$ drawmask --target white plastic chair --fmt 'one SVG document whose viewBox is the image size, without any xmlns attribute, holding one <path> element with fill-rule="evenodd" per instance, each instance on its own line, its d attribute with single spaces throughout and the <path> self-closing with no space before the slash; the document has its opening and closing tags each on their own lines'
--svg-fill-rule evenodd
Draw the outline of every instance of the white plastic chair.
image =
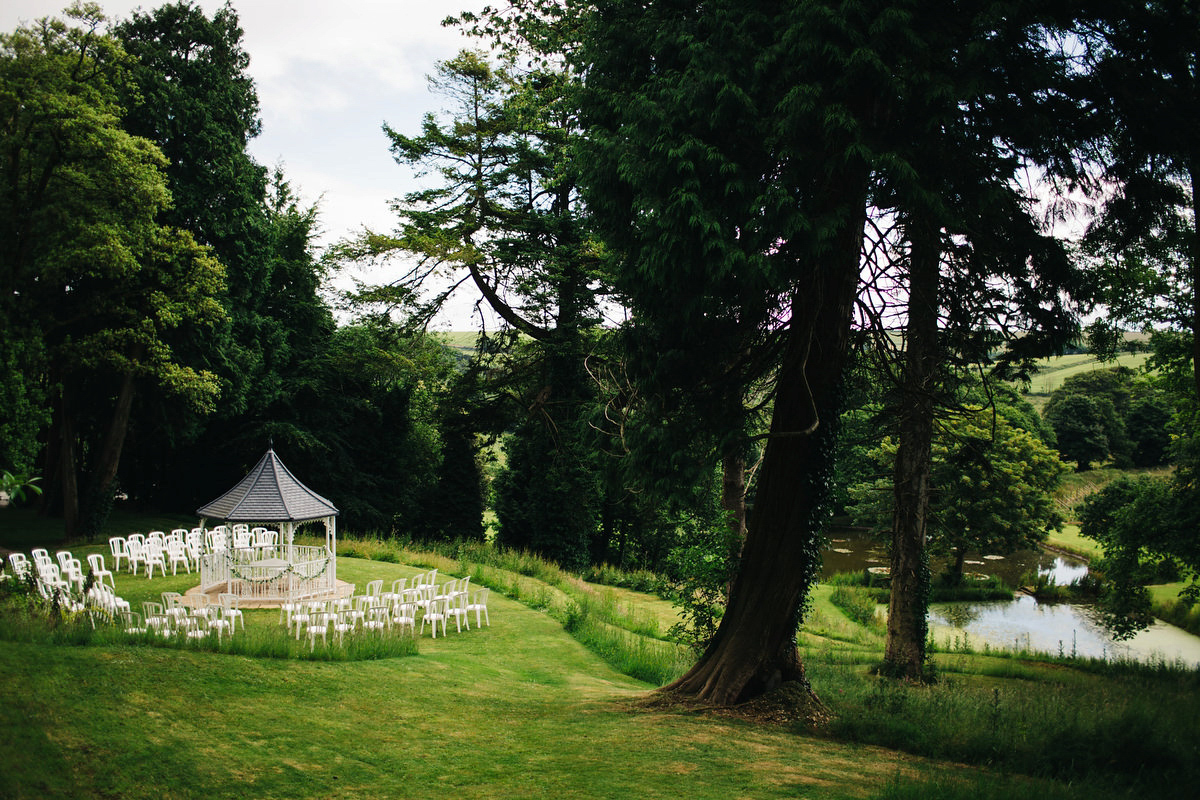
<svg viewBox="0 0 1200 800">
<path fill-rule="evenodd" d="M 353 633 L 356 627 L 356 619 L 350 611 L 343 611 L 337 613 L 333 620 L 333 628 L 338 637 L 338 644 L 342 645 L 344 634 L 349 633 Z"/>
<path fill-rule="evenodd" d="M 383 579 L 377 579 L 367 582 L 363 597 L 372 598 L 374 602 L 379 602 L 383 599 L 381 595 L 382 591 Z"/>
<path fill-rule="evenodd" d="M 480 616 L 481 612 L 489 627 L 490 627 L 490 620 L 487 608 L 489 589 L 483 588 L 475 591 L 472 595 L 466 607 L 467 611 L 474 611 L 477 619 L 477 627 L 480 627 Z"/>
<path fill-rule="evenodd" d="M 210 631 L 216 631 L 219 641 L 224 632 L 228 631 L 231 638 L 234 631 L 234 621 L 224 613 L 224 607 L 214 605 L 211 616 L 203 618 L 207 620 Z"/>
<path fill-rule="evenodd" d="M 166 568 L 166 561 L 161 539 L 154 539 L 147 537 L 146 544 L 144 550 L 144 561 L 147 579 L 153 577 L 154 566 L 158 566 L 162 575 L 165 576 Z"/>
<path fill-rule="evenodd" d="M 185 538 L 185 547 L 189 561 L 199 571 L 201 567 L 201 560 L 204 553 L 204 533 L 202 528 L 197 528 L 188 532 Z"/>
<path fill-rule="evenodd" d="M 446 599 L 445 604 L 445 612 L 447 619 L 453 617 L 456 624 L 456 631 L 461 633 L 463 621 L 467 622 L 467 629 L 469 630 L 469 621 L 467 618 L 467 595 L 464 593 L 456 593 Z"/>
<path fill-rule="evenodd" d="M 119 614 L 120 623 L 124 632 L 131 635 L 145 635 L 149 630 L 144 621 L 142 614 L 131 611 L 124 611 Z"/>
<path fill-rule="evenodd" d="M 146 554 L 144 542 L 141 540 L 135 540 L 131 535 L 126 543 L 126 553 L 131 573 L 136 574 L 140 565 L 144 567 L 146 563 Z"/>
<path fill-rule="evenodd" d="M 53 562 L 43 561 L 37 565 L 37 583 L 40 594 L 47 600 L 51 600 L 57 597 L 60 603 L 65 605 L 69 602 L 70 584 L 62 575 L 59 566 Z"/>
<path fill-rule="evenodd" d="M 113 573 L 105 568 L 104 557 L 102 553 L 95 553 L 87 555 L 88 564 L 96 582 L 101 582 L 106 575 L 111 586 L 115 589 L 115 582 Z"/>
<path fill-rule="evenodd" d="M 243 613 L 240 609 L 240 599 L 238 595 L 233 593 L 219 593 L 218 598 L 223 618 L 229 620 L 231 625 L 236 624 L 239 620 L 244 631 L 244 617 Z"/>
<path fill-rule="evenodd" d="M 146 627 L 164 636 L 170 636 L 172 627 L 171 617 L 167 615 L 163 603 L 151 601 L 143 601 L 142 605 L 143 609 L 142 613 L 144 617 Z"/>
<path fill-rule="evenodd" d="M 214 605 L 206 594 L 200 593 L 190 597 L 191 602 L 189 607 L 191 615 L 195 617 L 204 617 L 212 619 L 220 605 Z"/>
<path fill-rule="evenodd" d="M 182 563 L 185 567 L 185 570 L 189 575 L 191 570 L 190 563 L 184 541 L 180 539 L 168 539 L 166 545 L 167 556 L 171 566 L 173 575 L 177 575 L 177 566 Z"/>
<path fill-rule="evenodd" d="M 392 620 L 391 609 L 386 605 L 373 605 L 367 609 L 367 613 L 363 623 L 364 630 L 375 631 L 382 631 L 391 628 Z"/>
<path fill-rule="evenodd" d="M 403 595 L 404 590 L 407 588 L 408 578 L 400 578 L 392 582 L 390 591 L 383 593 L 381 596 L 385 603 L 392 604 L 399 602 Z"/>
<path fill-rule="evenodd" d="M 416 603 L 406 603 L 408 602 L 395 605 L 392 618 L 393 624 L 401 628 L 407 627 L 410 632 L 415 632 L 415 624 L 417 611 L 418 607 Z"/>
<path fill-rule="evenodd" d="M 176 622 L 180 619 L 189 615 L 189 608 L 184 604 L 182 594 L 178 592 L 168 591 L 161 592 L 162 603 L 166 616 Z"/>
<path fill-rule="evenodd" d="M 337 616 L 336 612 L 320 611 L 312 614 L 306 625 L 306 634 L 310 641 L 310 651 L 315 650 L 315 640 L 318 635 L 322 638 L 323 642 L 328 646 L 328 631 L 332 622 Z"/>
<path fill-rule="evenodd" d="M 61 568 L 61 574 L 64 579 L 77 587 L 82 593 L 85 582 L 85 575 L 82 564 L 79 559 L 75 558 L 68 553 L 65 558 L 60 558 Z"/>
<path fill-rule="evenodd" d="M 191 640 L 200 640 L 208 637 L 214 630 L 209 619 L 205 617 L 190 616 L 177 620 L 177 628 L 184 630 L 187 638 Z"/>
<path fill-rule="evenodd" d="M 299 640 L 302 633 L 307 625 L 311 620 L 314 612 L 308 603 L 297 603 L 295 608 L 287 615 L 287 623 L 290 631 L 293 624 L 296 626 L 296 639 Z"/>
<path fill-rule="evenodd" d="M 124 559 L 128 562 L 128 552 L 126 548 L 126 538 L 117 536 L 109 538 L 110 552 L 114 560 L 114 571 L 120 571 L 121 567 L 121 560 Z"/>
<path fill-rule="evenodd" d="M 22 579 L 32 574 L 32 568 L 29 561 L 24 553 L 16 552 L 9 553 L 9 560 L 14 576 Z"/>
<path fill-rule="evenodd" d="M 269 557 L 273 555 L 277 547 L 279 536 L 278 531 L 271 530 L 263 527 L 258 527 L 251 530 L 251 545 L 258 550 L 263 557 Z"/>
<path fill-rule="evenodd" d="M 94 607 L 108 614 L 113 615 L 130 610 L 130 604 L 125 600 L 117 596 L 112 588 L 103 583 L 94 583 L 88 593 L 88 599 Z"/>
<path fill-rule="evenodd" d="M 432 633 L 432 638 L 436 638 L 436 634 L 438 623 L 441 623 L 444 637 L 446 634 L 446 601 L 443 599 L 433 599 L 429 604 L 422 616 L 422 621 L 420 634 L 423 635 L 426 622 L 431 623 Z"/>
</svg>

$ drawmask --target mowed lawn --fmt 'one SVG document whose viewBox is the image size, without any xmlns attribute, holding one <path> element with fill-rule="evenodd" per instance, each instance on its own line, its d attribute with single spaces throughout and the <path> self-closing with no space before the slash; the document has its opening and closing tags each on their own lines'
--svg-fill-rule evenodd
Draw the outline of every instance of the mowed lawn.
<svg viewBox="0 0 1200 800">
<path fill-rule="evenodd" d="M 0 672 L 5 698 L 0 707 L 0 795 L 7 798 L 92 797 L 152 798 L 389 797 L 521 798 L 544 797 L 678 798 L 869 797 L 900 775 L 953 775 L 958 770 L 878 748 L 841 744 L 723 717 L 643 710 L 638 704 L 651 688 L 616 672 L 564 632 L 555 619 L 492 593 L 490 626 L 432 639 L 426 631 L 417 656 L 358 662 L 319 662 L 257 658 L 137 646 L 73 647 L 0 642 Z M 118 575 L 118 591 L 135 603 L 192 581 L 185 576 L 150 579 Z M 358 581 L 375 576 L 390 580 L 419 570 L 399 565 L 339 558 L 339 575 Z M 248 611 L 250 628 L 278 625 L 278 610 Z"/>
</svg>

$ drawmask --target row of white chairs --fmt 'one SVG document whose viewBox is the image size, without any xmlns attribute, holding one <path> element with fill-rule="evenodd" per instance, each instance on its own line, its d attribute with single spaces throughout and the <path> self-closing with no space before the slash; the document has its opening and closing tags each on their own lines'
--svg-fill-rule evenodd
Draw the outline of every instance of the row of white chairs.
<svg viewBox="0 0 1200 800">
<path fill-rule="evenodd" d="M 129 603 L 116 595 L 112 572 L 107 569 L 102 554 L 92 554 L 86 557 L 93 578 L 89 587 L 81 561 L 65 550 L 57 551 L 53 559 L 45 548 L 34 548 L 28 558 L 21 552 L 9 553 L 9 564 L 15 577 L 19 579 L 33 579 L 40 595 L 47 600 L 57 599 L 61 607 L 71 611 L 98 610 L 113 616 L 129 609 Z"/>
<path fill-rule="evenodd" d="M 349 606 L 338 599 L 298 603 L 296 608 L 288 613 L 286 619 L 289 631 L 295 626 L 295 635 L 298 640 L 303 636 L 310 640 L 310 650 L 315 648 L 316 637 L 320 637 L 327 644 L 330 631 L 337 633 L 339 644 L 343 641 L 346 633 L 352 633 L 358 629 L 380 631 L 390 630 L 395 625 L 406 626 L 411 629 L 415 621 L 415 613 L 406 619 L 394 618 L 391 608 L 379 605 L 363 607 L 359 606 Z"/>
<path fill-rule="evenodd" d="M 156 567 L 164 576 L 169 565 L 174 576 L 181 565 L 189 575 L 193 568 L 199 571 L 203 555 L 233 548 L 238 549 L 254 548 L 263 557 L 274 554 L 280 543 L 279 532 L 262 527 L 251 528 L 246 525 L 237 524 L 231 529 L 224 525 L 211 528 L 174 529 L 170 532 L 152 531 L 146 534 L 134 533 L 126 537 L 110 537 L 109 544 L 115 570 L 120 571 L 123 561 L 131 573 L 137 574 L 139 566 L 148 578 L 152 578 Z"/>
<path fill-rule="evenodd" d="M 470 578 L 454 579 L 440 585 L 436 584 L 436 570 L 413 577 L 393 581 L 390 592 L 382 592 L 384 580 L 378 579 L 368 582 L 363 593 L 336 599 L 286 603 L 281 606 L 280 623 L 286 623 L 290 632 L 294 624 L 297 640 L 312 625 L 333 624 L 345 617 L 351 624 L 350 631 L 360 621 L 369 629 L 388 629 L 398 625 L 422 636 L 427 623 L 435 639 L 439 625 L 446 636 L 449 621 L 453 618 L 457 632 L 470 628 L 469 615 L 474 612 L 477 627 L 490 623 L 487 589 L 469 590 Z M 415 629 L 418 616 L 421 622 L 420 630 Z"/>
<path fill-rule="evenodd" d="M 196 595 L 190 603 L 179 592 L 162 592 L 162 602 L 143 600 L 141 612 L 126 611 L 122 616 L 126 632 L 136 635 L 148 633 L 155 633 L 164 637 L 178 636 L 190 639 L 200 639 L 215 634 L 220 638 L 226 633 L 232 636 L 239 626 L 244 630 L 244 616 L 238 605 L 239 599 L 237 595 L 223 593 L 218 596 L 219 603 L 213 604 L 206 595 Z"/>
</svg>

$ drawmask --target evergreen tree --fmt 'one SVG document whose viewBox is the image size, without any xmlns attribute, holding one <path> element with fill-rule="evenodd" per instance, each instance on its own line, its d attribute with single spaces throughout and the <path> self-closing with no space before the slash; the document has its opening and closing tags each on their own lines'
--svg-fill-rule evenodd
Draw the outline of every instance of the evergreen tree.
<svg viewBox="0 0 1200 800">
<path fill-rule="evenodd" d="M 1090 5 L 1093 12 L 1085 40 L 1099 151 L 1097 156 L 1108 191 L 1100 214 L 1088 231 L 1086 245 L 1100 263 L 1096 273 L 1099 293 L 1114 319 L 1162 328 L 1166 326 L 1186 339 L 1177 353 L 1190 368 L 1192 397 L 1200 398 L 1200 237 L 1195 221 L 1200 185 L 1200 153 L 1194 145 L 1200 135 L 1200 119 L 1195 110 L 1200 91 L 1200 9 L 1186 0 L 1142 0 L 1138 2 L 1099 2 Z"/>
<path fill-rule="evenodd" d="M 465 51 L 439 66 L 434 88 L 455 102 L 449 119 L 427 114 L 419 136 L 410 136 L 385 126 L 397 162 L 437 176 L 436 183 L 395 202 L 401 223 L 391 237 L 369 233 L 339 249 L 341 259 L 380 259 L 399 254 L 414 260 L 410 270 L 388 286 L 368 287 L 357 293 L 356 302 L 383 313 L 404 308 L 411 324 L 424 325 L 457 286 L 471 285 L 512 334 L 489 339 L 489 345 L 504 343 L 506 351 L 487 391 L 514 400 L 515 436 L 509 440 L 505 478 L 496 485 L 500 542 L 530 548 L 572 567 L 586 564 L 597 528 L 599 478 L 585 420 L 595 395 L 582 363 L 589 349 L 588 330 L 598 322 L 596 258 L 575 184 L 575 168 L 565 149 L 578 132 L 569 102 L 574 80 L 560 68 L 517 69 L 511 59 L 495 66 L 480 52 Z M 450 282 L 427 302 L 418 298 L 436 274 Z"/>
<path fill-rule="evenodd" d="M 628 298 L 636 324 L 656 338 L 665 356 L 638 385 L 679 384 L 669 371 L 685 372 L 732 408 L 756 370 L 730 371 L 729 363 L 748 363 L 772 381 L 773 414 L 741 565 L 723 623 L 705 657 L 673 688 L 721 703 L 743 699 L 803 673 L 792 646 L 796 620 L 816 562 L 813 551 L 828 498 L 827 484 L 852 302 L 856 299 L 862 227 L 868 197 L 901 222 L 907 255 L 904 274 L 889 276 L 907 297 L 908 345 L 902 385 L 906 457 L 898 460 L 896 482 L 908 520 L 896 524 L 919 545 L 902 551 L 919 557 L 937 362 L 944 353 L 979 353 L 985 320 L 1062 337 L 1075 329 L 1057 293 L 1073 279 L 1062 249 L 1038 231 L 1027 199 L 1012 189 L 1013 174 L 1033 155 L 1055 165 L 1070 152 L 1037 135 L 1038 98 L 1059 99 L 1038 70 L 1049 67 L 1038 19 L 1027 4 L 955 7 L 860 3 L 632 4 L 616 0 L 599 4 L 585 31 L 581 53 L 588 77 L 587 117 L 594 131 L 583 160 L 589 165 L 588 201 L 615 253 L 618 289 Z M 1044 344 L 1039 337 L 1015 337 L 1004 359 L 1018 366 Z M 924 636 L 919 631 L 896 637 L 918 655 L 895 656 L 905 672 L 918 671 Z M 954 343 L 938 343 L 947 318 L 958 334 Z M 909 561 L 898 572 L 916 575 L 920 565 Z"/>
<path fill-rule="evenodd" d="M 805 680 L 794 639 L 802 603 L 819 565 L 819 531 L 824 520 L 870 170 L 870 119 L 891 71 L 879 61 L 851 56 L 875 51 L 894 32 L 885 24 L 867 26 L 877 10 L 865 3 L 835 14 L 821 3 L 636 4 L 601 2 L 585 28 L 579 56 L 589 80 L 584 113 L 591 134 L 580 160 L 587 166 L 586 198 L 614 254 L 617 285 L 637 324 L 660 346 L 661 359 L 651 375 L 637 375 L 635 385 L 671 387 L 674 375 L 687 373 L 691 385 L 706 387 L 713 407 L 738 407 L 750 381 L 767 375 L 772 414 L 741 561 L 720 626 L 700 662 L 671 689 L 722 705 L 748 699 L 786 682 Z"/>
<path fill-rule="evenodd" d="M 996 370 L 1004 375 L 1027 367 L 1029 356 L 1059 352 L 1077 333 L 1078 325 L 1064 301 L 1079 282 L 1062 245 L 1043 232 L 1030 196 L 1018 186 L 1018 175 L 1032 164 L 1045 171 L 1071 162 L 1074 106 L 1065 92 L 1069 84 L 1065 57 L 1053 44 L 1063 23 L 1038 4 L 1020 1 L 1003 4 L 959 3 L 951 15 L 935 5 L 913 5 L 906 11 L 913 35 L 900 59 L 904 70 L 896 79 L 900 93 L 884 135 L 889 159 L 875 172 L 879 185 L 872 202 L 896 222 L 886 253 L 895 253 L 893 267 L 874 277 L 874 297 L 884 299 L 877 315 L 886 319 L 895 294 L 903 295 L 903 353 L 879 371 L 896 383 L 888 405 L 897 429 L 891 595 L 884 660 L 887 670 L 916 679 L 924 670 L 927 570 L 923 553 L 930 498 L 931 455 L 935 418 L 951 400 L 958 373 L 974 369 L 1001 352 Z M 1047 114 L 1062 119 L 1062 127 L 1045 128 L 1035 122 Z M 888 352 L 889 332 L 885 334 L 876 352 Z"/>
</svg>

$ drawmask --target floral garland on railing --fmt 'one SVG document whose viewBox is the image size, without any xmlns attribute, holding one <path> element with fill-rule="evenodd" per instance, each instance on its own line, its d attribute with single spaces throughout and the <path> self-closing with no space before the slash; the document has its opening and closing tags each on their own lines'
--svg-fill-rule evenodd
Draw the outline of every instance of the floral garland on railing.
<svg viewBox="0 0 1200 800">
<path fill-rule="evenodd" d="M 274 575 L 264 578 L 255 578 L 246 576 L 237 571 L 239 566 L 250 567 L 252 565 L 234 565 L 231 551 L 225 551 L 225 558 L 231 576 L 248 583 L 259 585 L 270 583 L 289 573 L 294 574 L 304 580 L 314 580 L 320 577 L 327 571 L 332 560 L 332 556 L 326 555 L 321 565 L 321 569 L 315 574 L 310 575 L 304 574 L 291 563 L 277 567 L 273 566 L 268 568 L 278 570 Z M 260 565 L 254 569 L 264 569 Z"/>
</svg>

